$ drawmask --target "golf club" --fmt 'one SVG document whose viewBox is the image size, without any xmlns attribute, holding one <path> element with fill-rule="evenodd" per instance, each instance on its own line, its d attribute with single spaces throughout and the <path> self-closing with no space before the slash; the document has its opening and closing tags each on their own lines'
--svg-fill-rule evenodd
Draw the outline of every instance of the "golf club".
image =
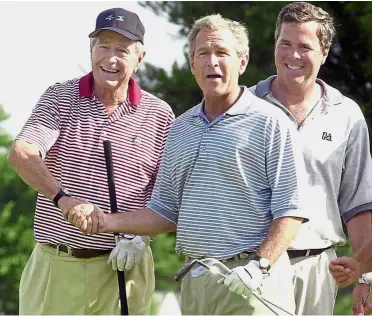
<svg viewBox="0 0 374 316">
<path fill-rule="evenodd" d="M 191 275 L 194 277 L 198 277 L 207 271 L 211 272 L 213 274 L 217 274 L 223 277 L 225 277 L 233 271 L 230 269 L 220 261 L 216 259 L 212 258 L 205 258 L 200 260 L 198 259 L 194 259 L 181 268 L 177 273 L 175 277 L 176 281 L 180 282 L 187 273 L 191 271 Z M 295 314 L 288 311 L 274 303 L 263 297 L 260 293 L 256 291 L 252 291 L 252 294 L 260 301 L 270 310 L 277 315 L 279 315 L 278 311 L 273 309 L 274 307 L 280 310 L 289 315 L 295 316 Z M 223 273 L 219 270 L 221 269 L 226 273 Z"/>
<path fill-rule="evenodd" d="M 103 141 L 105 159 L 106 163 L 107 177 L 109 193 L 110 201 L 111 212 L 114 213 L 118 212 L 116 197 L 115 185 L 113 165 L 112 155 L 112 151 L 111 142 L 108 140 Z M 118 283 L 119 295 L 121 306 L 121 315 L 128 315 L 128 305 L 126 291 L 126 285 L 124 272 L 117 270 L 117 277 Z M 118 242 L 119 235 L 118 233 L 114 233 L 115 240 L 116 246 Z"/>
</svg>

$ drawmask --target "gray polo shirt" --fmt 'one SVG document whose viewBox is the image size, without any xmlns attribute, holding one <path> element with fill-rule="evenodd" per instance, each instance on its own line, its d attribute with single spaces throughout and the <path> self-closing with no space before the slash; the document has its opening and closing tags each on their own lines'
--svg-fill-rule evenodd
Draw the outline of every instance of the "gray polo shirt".
<svg viewBox="0 0 374 316">
<path fill-rule="evenodd" d="M 243 93 L 237 102 L 223 115 L 212 122 L 208 121 L 203 112 L 203 102 L 178 117 L 171 129 L 151 200 L 148 204 L 150 208 L 178 225 L 177 232 L 176 249 L 177 253 L 194 257 L 212 257 L 220 259 L 228 258 L 243 251 L 257 249 L 264 240 L 272 221 L 277 218 L 291 216 L 307 218 L 307 212 L 304 208 L 301 186 L 305 183 L 306 177 L 300 144 L 296 141 L 297 133 L 293 126 L 281 110 L 254 96 L 243 86 Z"/>
<path fill-rule="evenodd" d="M 372 208 L 372 172 L 368 129 L 360 107 L 352 100 L 344 96 L 336 89 L 317 79 L 318 83 L 323 87 L 324 93 L 322 98 L 303 123 L 298 129 L 304 145 L 304 159 L 308 175 L 310 204 L 313 208 L 313 214 L 309 222 L 303 224 L 291 248 L 296 249 L 323 248 L 335 244 L 344 244 L 346 240 L 341 221 L 341 215 L 346 223 L 355 215 Z M 275 105 L 283 110 L 297 128 L 297 122 L 292 115 L 271 93 L 271 81 L 277 77 L 273 76 L 248 89 L 257 96 Z"/>
</svg>

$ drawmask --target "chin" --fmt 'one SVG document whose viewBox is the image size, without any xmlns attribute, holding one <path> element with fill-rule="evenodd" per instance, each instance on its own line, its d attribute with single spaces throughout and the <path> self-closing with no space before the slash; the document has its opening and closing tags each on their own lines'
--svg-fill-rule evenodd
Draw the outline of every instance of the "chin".
<svg viewBox="0 0 374 316">
<path fill-rule="evenodd" d="M 104 88 L 113 89 L 117 87 L 118 87 L 119 83 L 119 81 L 110 80 L 106 80 L 101 82 L 101 86 Z"/>
<path fill-rule="evenodd" d="M 217 97 L 221 96 L 225 94 L 225 90 L 223 89 L 221 89 L 217 87 L 213 88 L 208 88 L 204 90 L 206 91 L 203 91 L 203 94 L 209 96 L 213 97 Z"/>
<path fill-rule="evenodd" d="M 306 79 L 302 76 L 303 77 L 286 76 L 283 76 L 282 78 L 284 82 L 291 84 L 303 84 L 305 80 Z"/>
</svg>

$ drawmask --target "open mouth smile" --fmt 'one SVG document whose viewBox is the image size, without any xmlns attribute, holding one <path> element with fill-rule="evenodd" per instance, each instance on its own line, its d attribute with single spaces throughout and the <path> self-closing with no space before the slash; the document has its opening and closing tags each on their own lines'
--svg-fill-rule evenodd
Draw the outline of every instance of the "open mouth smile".
<svg viewBox="0 0 374 316">
<path fill-rule="evenodd" d="M 108 69 L 101 66 L 100 67 L 103 72 L 111 74 L 115 74 L 119 72 L 119 70 L 113 69 Z"/>
</svg>

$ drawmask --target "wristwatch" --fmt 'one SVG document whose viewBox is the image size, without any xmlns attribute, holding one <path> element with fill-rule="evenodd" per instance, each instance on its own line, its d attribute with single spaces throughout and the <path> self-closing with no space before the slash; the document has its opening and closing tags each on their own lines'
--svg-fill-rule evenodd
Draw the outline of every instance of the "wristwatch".
<svg viewBox="0 0 374 316">
<path fill-rule="evenodd" d="M 259 262 L 259 268 L 264 272 L 262 273 L 266 273 L 271 269 L 270 260 L 264 257 L 263 257 L 256 255 L 254 259 L 255 260 Z"/>
<path fill-rule="evenodd" d="M 126 239 L 131 240 L 135 238 L 137 236 L 133 234 L 129 234 L 125 233 L 121 235 L 123 236 L 122 237 Z"/>
<path fill-rule="evenodd" d="M 71 195 L 69 191 L 67 189 L 61 188 L 54 198 L 53 200 L 53 204 L 57 207 L 58 207 L 58 202 L 63 196 L 67 196 L 70 197 Z"/>
<path fill-rule="evenodd" d="M 358 283 L 361 284 L 366 284 L 370 285 L 372 282 L 372 272 L 367 272 L 369 273 L 361 274 L 363 275 L 359 278 Z"/>
</svg>

